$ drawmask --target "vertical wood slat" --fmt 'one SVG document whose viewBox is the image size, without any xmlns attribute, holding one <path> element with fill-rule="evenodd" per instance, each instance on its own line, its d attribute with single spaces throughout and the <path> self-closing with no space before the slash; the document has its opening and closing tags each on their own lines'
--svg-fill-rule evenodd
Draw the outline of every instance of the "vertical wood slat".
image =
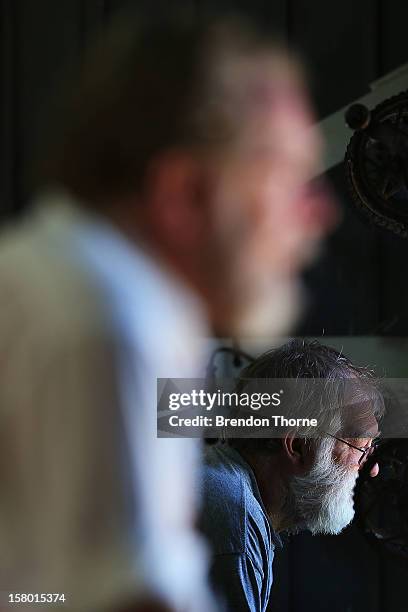
<svg viewBox="0 0 408 612">
<path fill-rule="evenodd" d="M 291 40 L 305 54 L 312 76 L 313 90 L 319 116 L 323 118 L 367 91 L 368 84 L 377 77 L 377 14 L 370 0 L 334 2 L 316 0 L 312 3 L 307 0 L 294 0 L 292 4 L 291 27 Z M 327 250 L 321 262 L 316 266 L 314 282 L 310 285 L 315 302 L 313 320 L 305 321 L 302 333 L 321 335 L 323 326 L 326 334 L 367 334 L 378 325 L 378 269 L 375 264 L 378 258 L 378 238 L 376 230 L 359 220 L 354 211 L 346 185 L 343 167 L 336 167 L 328 176 L 336 192 L 343 214 L 342 224 L 329 241 Z M 292 579 L 294 593 L 293 610 L 331 610 L 335 612 L 351 612 L 367 606 L 375 612 L 379 612 L 379 592 L 372 587 L 373 576 L 378 576 L 378 559 L 376 553 L 372 554 L 359 533 L 348 529 L 344 534 L 333 538 L 303 534 L 293 539 L 293 559 Z M 358 582 L 353 580 L 358 567 Z"/>
<path fill-rule="evenodd" d="M 80 18 L 81 4 L 80 0 L 61 0 L 57 3 L 52 0 L 44 0 L 40 3 L 34 3 L 30 0 L 20 0 L 15 4 L 16 24 L 16 36 L 15 40 L 16 56 L 16 77 L 18 84 L 18 95 L 15 103 L 16 125 L 15 145 L 18 151 L 19 162 L 17 170 L 18 188 L 15 195 L 15 205 L 17 209 L 23 207 L 32 194 L 31 175 L 33 166 L 42 152 L 48 137 L 50 120 L 55 111 L 56 96 L 64 79 L 66 69 L 71 62 L 77 62 L 81 52 L 81 25 Z"/>
<path fill-rule="evenodd" d="M 382 259 L 380 271 L 381 279 L 381 309 L 383 318 L 388 324 L 388 328 L 384 331 L 385 335 L 408 336 L 408 302 L 407 279 L 408 241 L 401 240 L 389 234 L 381 237 Z M 381 45 L 379 61 L 382 72 L 387 72 L 408 61 L 408 50 L 406 42 L 406 26 L 408 18 L 408 4 L 403 0 L 378 0 L 380 4 L 382 19 L 379 25 L 379 32 L 381 39 Z M 406 591 L 407 569 L 396 559 L 385 553 L 381 556 L 382 572 L 380 577 L 381 585 L 381 612 L 387 612 L 391 609 L 395 612 L 401 612 L 406 609 Z"/>
<path fill-rule="evenodd" d="M 15 28 L 13 8 L 14 4 L 13 0 L 3 0 L 0 6 L 0 30 L 1 52 L 1 70 L 0 74 L 1 84 L 1 94 L 0 103 L 1 113 L 0 136 L 0 158 L 1 162 L 0 221 L 11 215 L 13 207 L 16 185 L 16 149 L 15 126 L 15 91 L 16 81 L 14 44 Z"/>
<path fill-rule="evenodd" d="M 378 308 L 379 291 L 377 261 L 379 255 L 377 231 L 360 220 L 355 212 L 346 184 L 344 168 L 339 165 L 329 173 L 328 177 L 336 193 L 343 218 L 340 226 L 328 242 L 328 247 L 321 260 L 309 275 L 312 306 L 300 329 L 300 333 L 320 335 L 323 331 L 327 334 L 368 334 L 378 327 Z M 377 13 L 371 0 L 336 2 L 297 0 L 293 4 L 292 35 L 297 47 L 304 52 L 312 77 L 313 91 L 319 118 L 326 116 L 368 90 L 369 83 L 376 78 Z"/>
<path fill-rule="evenodd" d="M 88 43 L 90 35 L 91 36 L 95 29 L 101 26 L 108 20 L 109 8 L 108 0 L 82 0 L 79 4 L 80 22 L 80 37 L 81 49 L 84 50 Z"/>
<path fill-rule="evenodd" d="M 380 295 L 382 316 L 386 328 L 383 334 L 398 336 L 408 335 L 408 299 L 406 265 L 408 258 L 408 240 L 401 240 L 389 233 L 384 233 L 381 237 L 382 260 L 379 272 L 381 283 L 381 290 Z M 382 20 L 379 27 L 382 44 L 380 62 L 382 70 L 386 72 L 394 69 L 404 63 L 408 62 L 408 50 L 406 42 L 406 25 L 408 18 L 408 4 L 402 0 L 381 0 L 381 6 Z"/>
</svg>

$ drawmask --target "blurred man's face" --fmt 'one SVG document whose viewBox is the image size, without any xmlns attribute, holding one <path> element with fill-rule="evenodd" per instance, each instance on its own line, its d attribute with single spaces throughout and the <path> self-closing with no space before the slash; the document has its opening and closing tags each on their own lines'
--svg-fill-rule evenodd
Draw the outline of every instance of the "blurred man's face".
<svg viewBox="0 0 408 612">
<path fill-rule="evenodd" d="M 313 193 L 307 183 L 317 173 L 321 148 L 319 136 L 312 127 L 313 119 L 302 85 L 291 75 L 282 73 L 279 79 L 268 81 L 264 73 L 256 75 L 249 91 L 242 94 L 242 126 L 235 146 L 215 161 L 216 195 L 214 203 L 215 239 L 210 248 L 209 257 L 212 261 L 215 288 L 219 280 L 218 307 L 226 328 L 231 327 L 242 335 L 282 333 L 292 321 L 298 309 L 299 301 L 297 277 L 301 268 L 312 259 L 316 252 L 320 238 L 332 221 L 333 211 L 323 194 Z"/>
</svg>

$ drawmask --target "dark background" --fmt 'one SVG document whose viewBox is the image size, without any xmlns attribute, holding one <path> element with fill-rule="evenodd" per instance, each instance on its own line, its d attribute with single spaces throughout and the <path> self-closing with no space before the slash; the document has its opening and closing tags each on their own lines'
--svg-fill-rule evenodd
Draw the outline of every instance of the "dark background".
<svg viewBox="0 0 408 612">
<path fill-rule="evenodd" d="M 136 0 L 132 3 L 114 0 L 0 0 L 0 84 L 1 218 L 6 219 L 22 211 L 32 193 L 27 179 L 31 165 L 44 143 L 47 121 L 53 110 L 53 95 L 61 79 L 64 65 L 80 58 L 94 26 L 107 20 L 117 9 L 126 4 L 133 4 L 148 12 L 178 10 L 181 3 L 169 0 Z M 408 1 L 400 0 L 192 0 L 182 3 L 191 18 L 199 20 L 231 8 L 248 14 L 287 41 L 303 54 L 310 74 L 312 90 L 319 118 L 323 118 L 367 92 L 370 82 L 408 61 Z M 297 333 L 311 336 L 362 336 L 360 346 L 364 346 L 364 336 L 380 336 L 383 347 L 395 346 L 397 336 L 399 350 L 404 359 L 406 349 L 408 298 L 406 274 L 408 242 L 381 232 L 363 221 L 355 214 L 346 188 L 343 167 L 339 166 L 328 173 L 343 211 L 343 223 L 328 241 L 321 260 L 305 275 L 311 302 Z M 367 543 L 363 534 L 354 526 L 338 537 L 312 537 L 305 533 L 288 541 L 275 560 L 276 577 L 270 608 L 273 612 L 314 611 L 351 612 L 365 610 L 376 612 L 407 611 L 408 567 Z"/>
</svg>

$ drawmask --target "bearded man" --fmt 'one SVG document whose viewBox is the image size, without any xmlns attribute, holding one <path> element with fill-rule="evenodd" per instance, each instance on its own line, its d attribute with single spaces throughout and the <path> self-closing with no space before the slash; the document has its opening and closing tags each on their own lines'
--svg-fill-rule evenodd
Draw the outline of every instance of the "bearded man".
<svg viewBox="0 0 408 612">
<path fill-rule="evenodd" d="M 275 545 L 282 546 L 278 532 L 296 533 L 300 530 L 308 530 L 315 534 L 339 534 L 352 520 L 354 515 L 353 492 L 360 469 L 374 449 L 373 441 L 378 435 L 378 422 L 384 411 L 383 399 L 369 371 L 356 366 L 340 352 L 314 341 L 294 340 L 259 357 L 242 374 L 242 379 L 288 378 L 325 379 L 353 390 L 354 398 L 348 397 L 352 412 L 343 410 L 345 403 L 314 402 L 314 416 L 318 411 L 319 434 L 312 437 L 297 429 L 288 430 L 279 438 L 235 438 L 208 448 L 206 452 L 203 479 L 204 506 L 201 527 L 214 549 L 211 577 L 214 586 L 226 601 L 228 610 L 236 612 L 264 612 L 267 608 L 273 580 L 272 567 Z M 380 467 L 375 462 L 370 471 L 371 476 L 377 476 Z"/>
</svg>

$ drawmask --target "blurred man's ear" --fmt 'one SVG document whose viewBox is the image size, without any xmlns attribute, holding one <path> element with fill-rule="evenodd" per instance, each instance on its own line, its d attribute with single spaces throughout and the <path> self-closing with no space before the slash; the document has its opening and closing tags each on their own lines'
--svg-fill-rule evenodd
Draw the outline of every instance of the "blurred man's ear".
<svg viewBox="0 0 408 612">
<path fill-rule="evenodd" d="M 315 454 L 309 439 L 305 438 L 296 437 L 293 432 L 288 432 L 282 440 L 282 446 L 284 455 L 286 460 L 289 464 L 294 474 L 302 474 L 310 470 L 313 464 Z"/>
<path fill-rule="evenodd" d="M 204 164 L 192 155 L 187 153 L 176 151 L 172 151 L 158 157 L 151 165 L 147 173 L 143 197 L 147 208 L 146 213 L 149 218 L 149 224 L 159 242 L 178 253 L 188 255 L 192 249 L 198 250 L 208 231 L 210 219 L 210 212 L 208 201 L 210 194 L 210 186 L 209 175 Z"/>
</svg>

